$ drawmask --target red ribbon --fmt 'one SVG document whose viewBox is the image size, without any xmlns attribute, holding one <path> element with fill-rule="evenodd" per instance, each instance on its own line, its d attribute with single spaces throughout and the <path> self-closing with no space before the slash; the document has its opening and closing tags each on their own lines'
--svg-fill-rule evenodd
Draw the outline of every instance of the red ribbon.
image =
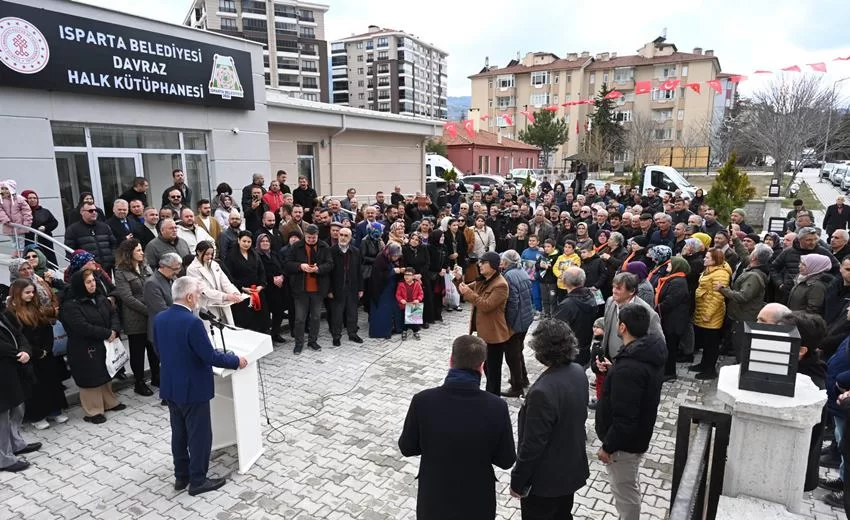
<svg viewBox="0 0 850 520">
<path fill-rule="evenodd" d="M 252 285 L 250 288 L 250 300 L 249 305 L 253 310 L 258 312 L 262 310 L 262 306 L 261 302 L 260 293 L 258 289 L 257 290 L 257 285 Z"/>
</svg>

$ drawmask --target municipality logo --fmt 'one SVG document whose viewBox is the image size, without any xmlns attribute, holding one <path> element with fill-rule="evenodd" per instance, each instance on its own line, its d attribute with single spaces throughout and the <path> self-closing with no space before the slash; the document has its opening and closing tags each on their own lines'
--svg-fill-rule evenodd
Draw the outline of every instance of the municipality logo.
<svg viewBox="0 0 850 520">
<path fill-rule="evenodd" d="M 44 69 L 48 62 L 50 56 L 49 47 L 46 39 L 39 29 L 27 21 L 16 17 L 5 17 L 0 20 L 0 61 L 14 71 L 24 74 L 34 74 Z"/>
<path fill-rule="evenodd" d="M 223 56 L 215 53 L 213 63 L 213 67 L 209 84 L 209 90 L 210 94 L 218 95 L 227 100 L 233 97 L 241 98 L 245 95 L 240 82 L 233 58 L 230 56 Z"/>
</svg>

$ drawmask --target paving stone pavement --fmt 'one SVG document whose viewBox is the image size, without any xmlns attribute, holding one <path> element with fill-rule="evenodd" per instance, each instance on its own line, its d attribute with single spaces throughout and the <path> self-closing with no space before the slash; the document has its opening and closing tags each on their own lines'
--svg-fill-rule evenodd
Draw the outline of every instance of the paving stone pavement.
<svg viewBox="0 0 850 520">
<path fill-rule="evenodd" d="M 299 357 L 291 355 L 292 342 L 269 355 L 261 366 L 266 389 L 268 413 L 272 427 L 265 426 L 265 453 L 246 475 L 237 474 L 235 447 L 214 452 L 209 473 L 228 476 L 230 480 L 222 490 L 197 497 L 173 490 L 167 410 L 156 397 L 142 398 L 128 389 L 119 392 L 120 400 L 129 406 L 125 411 L 109 414 L 105 425 L 83 423 L 81 408 L 69 410 L 70 422 L 39 432 L 26 425 L 25 438 L 44 442 L 44 449 L 28 457 L 34 467 L 20 474 L 0 473 L 0 503 L 5 504 L 0 518 L 28 520 L 69 519 L 283 519 L 339 519 L 389 520 L 415 518 L 417 458 L 404 459 L 396 444 L 411 396 L 420 390 L 441 384 L 446 372 L 452 338 L 465 332 L 470 310 L 463 313 L 445 313 L 445 322 L 422 332 L 422 341 L 368 340 L 362 345 L 346 343 L 334 349 L 326 331 L 320 336 L 323 352 L 306 351 Z M 677 411 L 680 404 L 715 406 L 713 386 L 682 375 L 678 381 L 665 385 L 655 433 L 641 470 L 644 519 L 665 519 L 669 504 Z M 593 431 L 592 411 L 587 421 L 590 482 L 576 495 L 574 517 L 607 520 L 617 519 L 604 467 L 594 456 L 600 444 Z M 509 472 L 497 469 L 498 518 L 520 520 L 519 502 L 508 495 Z M 820 520 L 845 519 L 843 514 L 808 496 L 809 517 Z M 526 359 L 532 382 L 542 368 L 526 348 Z M 509 399 L 510 412 L 515 424 L 520 399 Z"/>
</svg>

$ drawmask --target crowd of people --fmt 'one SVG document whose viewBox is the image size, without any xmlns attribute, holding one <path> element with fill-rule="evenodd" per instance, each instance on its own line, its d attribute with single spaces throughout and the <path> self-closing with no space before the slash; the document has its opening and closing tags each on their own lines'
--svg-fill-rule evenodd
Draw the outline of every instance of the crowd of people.
<svg viewBox="0 0 850 520">
<path fill-rule="evenodd" d="M 104 342 L 126 334 L 136 393 L 148 397 L 159 384 L 159 360 L 153 334 L 153 317 L 173 304 L 170 287 L 179 276 L 195 277 L 203 287 L 201 305 L 223 322 L 270 335 L 276 347 L 293 340 L 293 353 L 322 349 L 318 339 L 324 315 L 334 346 L 364 343 L 361 334 L 378 339 L 418 339 L 447 312 L 470 310 L 470 331 L 486 344 L 486 391 L 506 397 L 531 396 L 522 348 L 533 321 L 563 323 L 575 339 L 573 363 L 594 370 L 597 387 L 584 404 L 616 421 L 619 413 L 656 413 L 658 395 L 628 408 L 605 397 L 616 372 L 653 379 L 656 366 L 660 371 L 658 389 L 688 369 L 701 381 L 717 378 L 719 356 L 740 357 L 744 322 L 757 320 L 767 304 L 783 304 L 788 319 L 810 319 L 819 339 L 802 360 L 832 393 L 847 368 L 850 294 L 850 210 L 841 199 L 827 210 L 825 243 L 811 213 L 796 200 L 784 233 L 756 233 L 738 208 L 722 223 L 699 189 L 694 198 L 592 181 L 577 187 L 545 178 L 530 190 L 509 183 L 488 188 L 450 182 L 436 200 L 423 193 L 403 195 L 400 185 L 361 204 L 353 187 L 342 200 L 320 196 L 303 175 L 291 189 L 282 170 L 269 183 L 258 173 L 239 191 L 222 182 L 209 200 L 192 193 L 181 170 L 173 171 L 173 183 L 158 200 L 148 200 L 149 181 L 140 177 L 114 202 L 108 216 L 86 192 L 68 219 L 64 242 L 73 252 L 63 278 L 54 275 L 55 254 L 40 236 L 25 236 L 19 244 L 20 258 L 14 260 L 0 342 L 12 354 L 2 362 L 31 366 L 38 377 L 2 380 L 10 388 L 5 417 L 16 448 L 20 443 L 17 426 L 25 417 L 40 429 L 67 420 L 62 383 L 70 375 L 80 389 L 85 420 L 100 425 L 108 412 L 122 410 L 104 367 Z M 9 223 L 31 226 L 48 234 L 58 225 L 31 190 L 18 195 L 15 181 L 0 182 L 0 219 L 5 233 L 18 235 Z M 644 443 L 605 441 L 616 425 L 599 430 L 609 466 L 635 467 Z M 822 426 L 840 448 L 846 411 L 832 405 Z M 52 350 L 57 319 L 67 334 L 67 362 Z M 821 485 L 833 491 L 827 501 L 842 502 L 843 483 L 821 479 Z M 634 487 L 615 492 L 619 506 L 634 500 Z M 840 449 L 825 449 L 824 465 L 839 465 Z M 510 372 L 508 391 L 501 392 L 503 359 Z M 9 454 L 4 469 L 14 468 L 22 461 Z M 368 315 L 367 333 L 359 330 L 360 313 Z M 644 347 L 629 349 L 627 336 Z"/>
</svg>

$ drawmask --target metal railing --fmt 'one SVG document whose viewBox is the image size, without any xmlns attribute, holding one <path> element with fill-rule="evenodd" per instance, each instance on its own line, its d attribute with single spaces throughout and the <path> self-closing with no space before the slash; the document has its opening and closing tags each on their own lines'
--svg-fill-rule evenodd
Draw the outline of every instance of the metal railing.
<svg viewBox="0 0 850 520">
<path fill-rule="evenodd" d="M 731 415 L 716 411 L 680 405 L 678 416 L 669 520 L 713 520 L 716 515 L 719 499 L 722 489 L 731 424 Z M 692 439 L 691 430 L 696 423 L 696 431 Z"/>
<path fill-rule="evenodd" d="M 39 230 L 17 223 L 7 223 L 6 226 L 12 227 L 13 233 L 10 235 L 4 233 L 0 235 L 0 254 L 4 253 L 12 257 L 23 255 L 23 250 L 30 244 L 43 245 L 38 242 L 39 237 L 49 241 L 52 245 L 55 251 L 57 245 L 61 251 L 68 253 L 73 253 L 73 250 L 67 246 L 61 241 L 50 235 Z M 48 267 L 53 270 L 62 270 L 64 267 L 48 261 Z M 66 267 L 68 263 L 65 255 L 57 255 L 57 262 L 64 262 Z M 27 234 L 33 234 L 32 238 L 28 237 Z"/>
</svg>

